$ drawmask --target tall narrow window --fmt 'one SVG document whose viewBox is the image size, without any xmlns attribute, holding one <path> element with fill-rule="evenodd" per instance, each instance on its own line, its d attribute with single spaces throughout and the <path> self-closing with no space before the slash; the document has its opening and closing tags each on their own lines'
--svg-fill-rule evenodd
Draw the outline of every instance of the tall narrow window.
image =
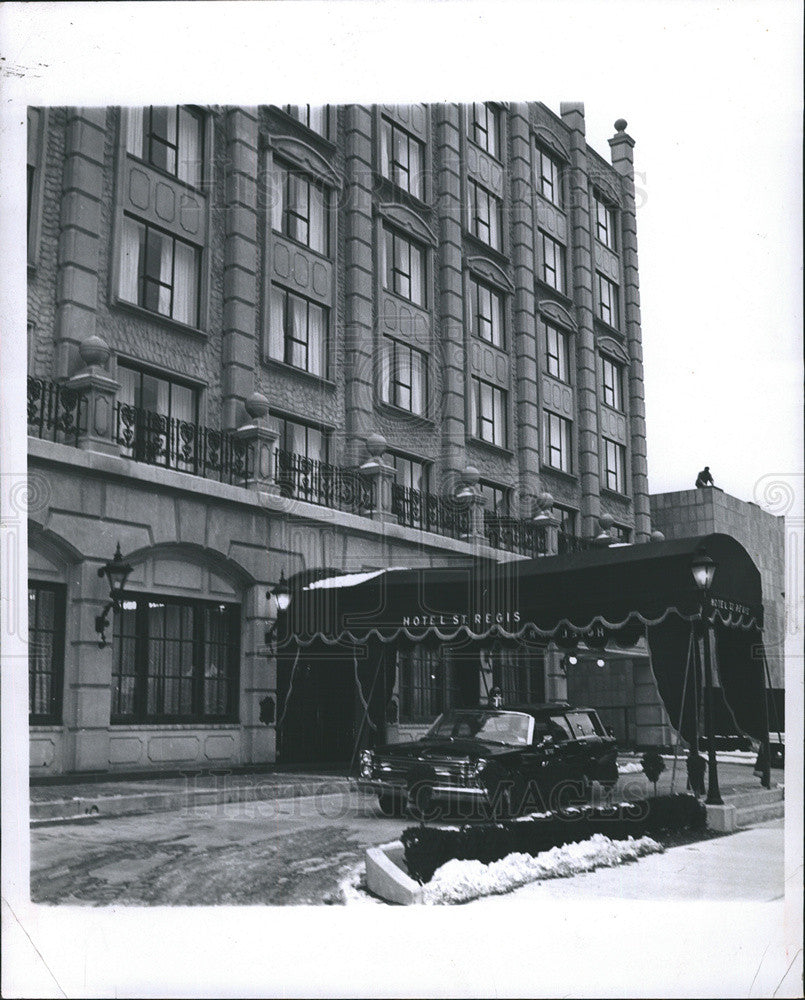
<svg viewBox="0 0 805 1000">
<path fill-rule="evenodd" d="M 114 662 L 112 682 L 112 723 L 152 722 L 232 721 L 237 719 L 238 703 L 237 685 L 240 654 L 240 615 L 238 606 L 204 601 L 190 601 L 153 595 L 131 596 L 124 601 L 122 610 L 115 615 L 113 648 Z"/>
<path fill-rule="evenodd" d="M 596 226 L 596 236 L 599 241 L 612 250 L 616 250 L 615 210 L 602 200 L 595 194 L 594 199 Z"/>
<path fill-rule="evenodd" d="M 272 229 L 324 255 L 328 253 L 329 194 L 324 187 L 303 174 L 294 171 L 276 160 L 272 169 L 270 195 Z"/>
<path fill-rule="evenodd" d="M 496 158 L 500 158 L 499 117 L 498 111 L 488 103 L 473 103 L 467 107 L 467 135 L 477 145 Z"/>
<path fill-rule="evenodd" d="M 427 411 L 427 355 L 403 343 L 387 337 L 383 337 L 382 350 L 381 397 L 383 401 L 412 413 L 425 415 Z"/>
<path fill-rule="evenodd" d="M 618 290 L 618 286 L 597 271 L 598 285 L 598 296 L 599 318 L 612 327 L 618 327 L 619 323 Z"/>
<path fill-rule="evenodd" d="M 604 437 L 605 479 L 607 488 L 621 494 L 625 493 L 625 450 L 624 446 Z"/>
<path fill-rule="evenodd" d="M 623 388 L 622 367 L 605 356 L 602 358 L 603 400 L 606 405 L 616 410 L 623 411 Z"/>
<path fill-rule="evenodd" d="M 275 285 L 271 290 L 269 322 L 268 356 L 315 375 L 325 377 L 327 373 L 327 310 L 315 303 Z"/>
<path fill-rule="evenodd" d="M 501 240 L 502 218 L 502 201 L 473 180 L 468 180 L 468 190 L 469 230 L 476 237 L 494 249 L 500 250 L 502 246 Z"/>
<path fill-rule="evenodd" d="M 398 486 L 424 493 L 429 492 L 429 465 L 398 454 L 390 453 L 391 462 L 395 469 L 395 481 Z"/>
<path fill-rule="evenodd" d="M 325 138 L 330 139 L 329 118 L 329 110 L 327 105 L 285 105 L 284 110 L 303 125 Z"/>
<path fill-rule="evenodd" d="M 400 650 L 397 654 L 400 688 L 400 722 L 424 722 L 431 721 L 442 712 L 451 707 L 461 707 L 469 702 L 461 674 L 466 674 L 466 663 L 455 662 L 446 647 L 427 648 L 422 644 L 416 644 L 409 650 Z"/>
<path fill-rule="evenodd" d="M 471 275 L 469 283 L 470 289 L 470 306 L 471 332 L 479 338 L 500 348 L 504 348 L 504 323 L 503 296 L 484 282 Z"/>
<path fill-rule="evenodd" d="M 509 490 L 506 488 L 493 483 L 482 480 L 478 484 L 481 495 L 485 498 L 486 502 L 485 512 L 491 514 L 501 517 L 508 516 L 510 512 L 509 501 Z"/>
<path fill-rule="evenodd" d="M 198 418 L 198 390 L 189 384 L 175 380 L 163 375 L 158 375 L 123 362 L 119 362 L 117 376 L 120 383 L 119 399 L 124 404 L 155 413 L 163 417 L 189 423 L 196 423 Z"/>
<path fill-rule="evenodd" d="M 61 719 L 63 672 L 65 616 L 65 598 L 64 587 L 56 584 L 28 581 L 28 618 L 29 720 L 31 724 L 59 723 Z"/>
<path fill-rule="evenodd" d="M 558 523 L 558 555 L 574 551 L 577 545 L 577 523 L 578 511 L 555 504 L 551 510 Z"/>
<path fill-rule="evenodd" d="M 569 473 L 572 471 L 571 454 L 571 437 L 569 421 L 549 411 L 543 411 L 543 421 L 545 440 L 544 448 L 546 463 L 553 468 Z"/>
<path fill-rule="evenodd" d="M 563 204 L 562 179 L 562 169 L 561 162 L 537 144 L 536 149 L 536 181 L 537 189 L 543 197 L 557 207 L 561 208 Z"/>
<path fill-rule="evenodd" d="M 329 457 L 329 438 L 320 428 L 290 419 L 279 418 L 279 446 L 281 450 L 297 455 L 309 460 L 328 463 Z"/>
<path fill-rule="evenodd" d="M 119 292 L 120 299 L 194 327 L 199 326 L 200 249 L 193 245 L 131 217 L 125 215 L 122 229 Z"/>
<path fill-rule="evenodd" d="M 545 233 L 540 231 L 542 250 L 542 278 L 545 283 L 562 294 L 566 293 L 565 266 L 565 247 Z"/>
<path fill-rule="evenodd" d="M 548 323 L 544 323 L 546 352 L 546 366 L 548 374 L 563 382 L 569 382 L 569 347 L 567 334 L 558 328 Z"/>
<path fill-rule="evenodd" d="M 471 426 L 476 437 L 502 447 L 507 447 L 506 392 L 496 386 L 473 376 L 471 380 Z"/>
<path fill-rule="evenodd" d="M 381 122 L 381 174 L 409 193 L 420 199 L 424 198 L 424 144 L 415 138 L 390 120 L 383 118 Z"/>
<path fill-rule="evenodd" d="M 383 254 L 383 266 L 384 288 L 420 306 L 426 306 L 426 285 L 424 273 L 425 251 L 417 244 L 390 227 L 384 227 Z"/>
<path fill-rule="evenodd" d="M 200 111 L 185 107 L 156 107 L 128 108 L 127 115 L 126 148 L 128 153 L 137 157 L 195 187 L 201 186 L 203 176 L 204 118 Z"/>
</svg>

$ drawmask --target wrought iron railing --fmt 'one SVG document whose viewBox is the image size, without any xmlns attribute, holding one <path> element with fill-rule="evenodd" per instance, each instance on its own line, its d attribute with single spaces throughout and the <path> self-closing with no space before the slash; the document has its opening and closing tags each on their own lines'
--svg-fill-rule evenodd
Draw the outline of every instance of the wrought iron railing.
<svg viewBox="0 0 805 1000">
<path fill-rule="evenodd" d="M 117 403 L 115 435 L 124 455 L 138 461 L 175 470 L 234 485 L 242 485 L 251 475 L 254 461 L 251 446 L 229 433 L 169 417 L 123 403 Z"/>
<path fill-rule="evenodd" d="M 491 512 L 484 512 L 484 534 L 492 547 L 525 555 L 535 558 L 547 554 L 547 537 L 545 528 L 530 521 L 495 514 Z"/>
<path fill-rule="evenodd" d="M 581 538 L 571 533 L 558 530 L 558 536 L 557 551 L 559 555 L 564 554 L 586 551 L 594 547 L 593 541 L 590 539 Z"/>
<path fill-rule="evenodd" d="M 27 416 L 29 432 L 39 438 L 51 440 L 61 443 L 77 445 L 81 430 L 86 421 L 86 399 L 81 393 L 69 387 L 34 377 L 27 377 Z"/>
<path fill-rule="evenodd" d="M 430 531 L 454 538 L 461 538 L 470 535 L 470 511 L 467 503 L 456 498 L 437 496 L 427 492 L 422 492 L 394 483 L 392 487 L 392 514 L 396 515 L 401 525 Z"/>
<path fill-rule="evenodd" d="M 375 502 L 372 482 L 357 470 L 346 469 L 281 449 L 276 452 L 276 479 L 282 495 L 315 504 L 354 513 L 366 513 L 374 510 Z"/>
</svg>

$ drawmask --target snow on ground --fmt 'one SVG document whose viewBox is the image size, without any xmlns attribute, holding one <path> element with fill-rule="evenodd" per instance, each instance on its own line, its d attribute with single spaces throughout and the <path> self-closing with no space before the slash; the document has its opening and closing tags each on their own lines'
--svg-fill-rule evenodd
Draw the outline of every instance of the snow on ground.
<svg viewBox="0 0 805 1000">
<path fill-rule="evenodd" d="M 488 864 L 473 860 L 461 861 L 452 859 L 436 871 L 431 881 L 423 887 L 423 902 L 427 904 L 452 904 L 466 902 L 483 896 L 506 893 L 533 881 L 571 876 L 603 867 L 614 867 L 663 850 L 662 846 L 649 837 L 616 841 L 601 834 L 594 834 L 589 840 L 553 848 L 536 856 L 519 853 L 511 854 L 499 861 Z"/>
<path fill-rule="evenodd" d="M 636 761 L 618 762 L 618 774 L 642 773 L 642 765 Z"/>
</svg>

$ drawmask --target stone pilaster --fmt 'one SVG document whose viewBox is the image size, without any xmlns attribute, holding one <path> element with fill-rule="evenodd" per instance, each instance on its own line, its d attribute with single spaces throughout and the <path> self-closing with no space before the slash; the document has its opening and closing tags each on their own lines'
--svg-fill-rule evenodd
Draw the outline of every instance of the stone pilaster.
<svg viewBox="0 0 805 1000">
<path fill-rule="evenodd" d="M 260 393 L 254 392 L 245 400 L 244 407 L 251 421 L 238 428 L 233 434 L 245 445 L 249 473 L 244 484 L 251 490 L 278 495 L 279 491 L 275 466 L 278 432 L 267 425 L 266 418 L 268 414 L 269 406 L 267 398 Z"/>
<path fill-rule="evenodd" d="M 534 240 L 533 187 L 531 176 L 531 145 L 528 104 L 515 104 L 510 114 L 511 152 L 510 160 L 511 192 L 511 245 L 515 287 L 511 336 L 516 357 L 515 399 L 518 429 L 518 454 L 520 493 L 523 500 L 539 492 L 540 446 L 539 429 L 541 424 L 539 408 L 538 355 L 534 282 L 535 265 Z M 520 511 L 525 516 L 529 516 L 524 509 Z"/>
<path fill-rule="evenodd" d="M 226 110 L 225 119 L 227 159 L 226 164 L 226 230 L 224 266 L 222 352 L 222 425 L 224 429 L 235 429 L 243 423 L 244 403 L 254 389 L 254 370 L 257 359 L 257 324 L 256 319 L 257 297 L 257 224 L 258 120 L 255 108 L 238 107 Z"/>
<path fill-rule="evenodd" d="M 461 486 L 456 495 L 457 500 L 467 506 L 469 517 L 469 532 L 466 536 L 462 536 L 462 540 L 478 545 L 487 544 L 484 528 L 484 513 L 487 501 L 478 488 L 479 472 L 474 466 L 468 466 L 461 472 Z"/>
<path fill-rule="evenodd" d="M 435 190 L 439 231 L 438 268 L 440 293 L 438 305 L 442 371 L 440 408 L 442 424 L 442 467 L 443 489 L 450 490 L 466 462 L 465 453 L 466 431 L 465 415 L 466 381 L 465 377 L 467 361 L 465 348 L 463 271 L 462 264 L 462 222 L 460 128 L 459 106 L 455 104 L 435 104 L 432 109 L 437 161 Z"/>
<path fill-rule="evenodd" d="M 648 491 L 644 383 L 638 265 L 633 152 L 634 141 L 625 131 L 628 123 L 620 118 L 615 124 L 616 135 L 609 141 L 613 166 L 623 178 L 624 205 L 621 215 L 621 239 L 624 285 L 625 320 L 629 357 L 629 406 L 632 488 L 636 541 L 647 541 L 651 531 L 649 489 Z"/>
<path fill-rule="evenodd" d="M 95 335 L 98 294 L 99 246 L 103 192 L 104 148 L 107 112 L 102 108 L 70 108 L 67 117 L 67 132 L 61 203 L 61 231 L 59 236 L 56 325 L 55 377 L 60 380 L 71 376 L 81 364 L 77 345 Z"/>
<path fill-rule="evenodd" d="M 101 337 L 93 336 L 82 342 L 78 348 L 85 369 L 67 381 L 67 385 L 78 393 L 81 400 L 77 417 L 79 426 L 78 447 L 86 450 L 115 455 L 119 455 L 119 446 L 116 440 L 115 411 L 116 396 L 121 385 L 103 370 L 111 355 L 108 345 Z"/>
<path fill-rule="evenodd" d="M 373 270 L 374 233 L 373 229 L 372 114 L 370 107 L 349 104 L 345 113 L 345 206 L 343 215 L 345 232 L 345 303 L 344 354 L 346 446 L 344 460 L 346 465 L 357 465 L 360 460 L 364 442 L 373 429 L 375 336 L 373 320 L 375 277 Z"/>
<path fill-rule="evenodd" d="M 594 534 L 600 509 L 600 481 L 597 376 L 594 324 L 594 276 L 584 112 L 583 103 L 561 103 L 561 118 L 570 129 L 571 161 L 569 185 L 572 274 L 568 276 L 573 292 L 578 330 L 576 358 L 578 394 L 578 448 L 581 491 L 582 535 L 589 536 Z"/>
<path fill-rule="evenodd" d="M 268 608 L 267 583 L 259 583 L 249 588 L 244 596 L 243 629 L 243 661 L 241 683 L 241 719 L 243 726 L 243 763 L 264 763 L 276 760 L 277 676 L 276 657 L 273 643 L 266 646 L 265 633 L 272 623 Z M 272 698 L 274 703 L 273 722 L 267 723 L 260 720 L 260 708 L 264 698 Z"/>
</svg>

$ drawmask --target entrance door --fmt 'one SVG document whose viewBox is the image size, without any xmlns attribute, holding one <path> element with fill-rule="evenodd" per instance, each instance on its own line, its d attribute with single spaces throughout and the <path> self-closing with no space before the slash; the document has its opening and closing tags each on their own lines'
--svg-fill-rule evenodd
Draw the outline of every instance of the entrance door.
<svg viewBox="0 0 805 1000">
<path fill-rule="evenodd" d="M 286 696 L 290 685 L 286 713 L 278 732 L 278 758 L 281 763 L 310 764 L 341 764 L 349 762 L 353 750 L 355 724 L 354 683 L 352 664 L 339 659 L 324 659 L 319 656 L 306 658 L 302 652 L 291 682 L 292 659 L 279 665 L 278 689 L 281 718 Z"/>
</svg>

